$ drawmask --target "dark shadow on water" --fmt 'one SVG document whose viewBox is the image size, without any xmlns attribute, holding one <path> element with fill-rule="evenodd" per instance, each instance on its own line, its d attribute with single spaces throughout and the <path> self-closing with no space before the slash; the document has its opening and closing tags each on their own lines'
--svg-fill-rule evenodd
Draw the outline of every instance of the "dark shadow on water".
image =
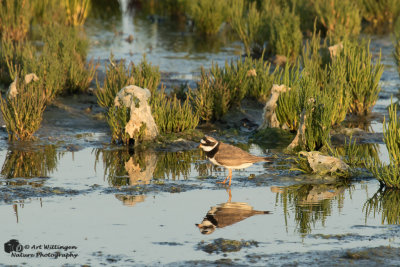
<svg viewBox="0 0 400 267">
<path fill-rule="evenodd" d="M 372 216 L 375 217 L 381 215 L 381 224 L 393 224 L 400 225 L 400 190 L 396 189 L 385 189 L 381 188 L 370 198 L 364 203 L 363 210 L 365 213 L 365 221 L 367 224 L 368 217 Z"/>
<path fill-rule="evenodd" d="M 351 190 L 353 186 L 344 180 L 339 182 L 330 184 L 300 184 L 283 187 L 271 187 L 272 192 L 276 193 L 276 206 L 280 205 L 283 209 L 286 228 L 288 225 L 288 221 L 290 218 L 294 218 L 296 225 L 296 231 L 300 233 L 301 237 L 311 233 L 313 227 L 317 222 L 321 222 L 324 227 L 327 217 L 331 215 L 334 200 L 339 210 L 343 207 L 344 197 L 345 190 Z"/>
<path fill-rule="evenodd" d="M 210 208 L 206 215 L 201 223 L 196 225 L 199 229 L 201 233 L 206 235 L 211 234 L 218 228 L 223 228 L 237 223 L 255 215 L 265 214 L 269 214 L 269 211 L 262 211 L 254 210 L 252 206 L 247 203 L 243 202 L 231 202 L 231 190 L 227 189 L 229 196 L 228 202 L 219 204 Z"/>
</svg>

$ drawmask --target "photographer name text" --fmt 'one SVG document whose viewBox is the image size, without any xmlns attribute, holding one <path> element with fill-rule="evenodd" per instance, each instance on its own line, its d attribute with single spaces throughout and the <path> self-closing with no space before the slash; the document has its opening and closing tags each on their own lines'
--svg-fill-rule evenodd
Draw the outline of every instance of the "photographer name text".
<svg viewBox="0 0 400 267">
<path fill-rule="evenodd" d="M 11 257 L 18 258 L 22 257 L 25 258 L 50 258 L 54 259 L 63 258 L 67 259 L 72 258 L 74 259 L 78 257 L 78 254 L 70 250 L 76 250 L 78 246 L 62 245 L 54 245 L 42 244 L 40 245 L 25 245 L 23 246 L 24 250 L 24 252 L 11 252 Z M 26 252 L 26 250 L 38 250 L 34 253 L 30 252 Z M 57 251 L 47 251 L 49 250 L 59 250 Z"/>
</svg>

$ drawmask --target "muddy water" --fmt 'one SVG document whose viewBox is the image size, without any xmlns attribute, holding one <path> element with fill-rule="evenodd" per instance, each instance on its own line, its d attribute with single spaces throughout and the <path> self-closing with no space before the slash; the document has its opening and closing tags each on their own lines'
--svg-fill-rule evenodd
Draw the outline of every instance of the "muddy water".
<svg viewBox="0 0 400 267">
<path fill-rule="evenodd" d="M 158 150 L 132 151 L 109 145 L 109 133 L 106 123 L 83 111 L 95 103 L 94 99 L 66 98 L 47 109 L 37 141 L 32 143 L 7 143 L 5 131 L 0 131 L 0 236 L 3 243 L 16 238 L 23 246 L 22 257 L 14 257 L 0 249 L 0 264 L 48 266 L 71 264 L 130 266 L 135 265 L 158 266 L 223 265 L 257 266 L 292 264 L 310 265 L 333 264 L 399 264 L 400 198 L 397 191 L 381 191 L 376 180 L 363 172 L 351 181 L 337 180 L 331 177 L 316 177 L 288 171 L 292 162 L 283 152 L 282 148 L 269 143 L 261 147 L 255 144 L 245 144 L 249 133 L 239 132 L 239 136 L 221 136 L 256 155 L 276 155 L 276 160 L 271 164 L 258 163 L 244 170 L 234 172 L 231 191 L 216 183 L 226 177 L 227 172 L 208 163 L 200 151 L 186 146 L 186 151 Z M 193 81 L 202 66 L 209 67 L 214 60 L 220 64 L 241 54 L 243 48 L 231 37 L 223 35 L 206 42 L 190 32 L 190 25 L 175 25 L 162 18 L 136 16 L 117 5 L 116 9 L 90 17 L 86 29 L 91 41 L 90 55 L 105 62 L 112 50 L 116 59 L 124 58 L 138 63 L 146 52 L 148 61 L 160 66 L 164 80 Z M 371 45 L 376 56 L 381 49 L 385 71 L 381 80 L 382 92 L 370 118 L 347 122 L 353 127 L 359 127 L 371 133 L 360 136 L 362 151 L 388 162 L 387 150 L 381 140 L 382 124 L 391 95 L 397 94 L 400 83 L 391 55 L 392 45 L 389 37 L 373 37 Z M 125 41 L 130 33 L 135 37 L 132 43 Z M 65 246 L 52 248 L 43 245 Z"/>
</svg>

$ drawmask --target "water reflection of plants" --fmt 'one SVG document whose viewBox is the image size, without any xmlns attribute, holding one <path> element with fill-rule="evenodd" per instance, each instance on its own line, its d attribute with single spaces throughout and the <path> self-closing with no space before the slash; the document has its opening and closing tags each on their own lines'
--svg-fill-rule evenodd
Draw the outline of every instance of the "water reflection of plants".
<svg viewBox="0 0 400 267">
<path fill-rule="evenodd" d="M 276 205 L 280 204 L 282 206 L 285 218 L 285 225 L 288 226 L 288 221 L 291 216 L 292 211 L 294 214 L 294 219 L 296 223 L 296 230 L 303 236 L 310 233 L 317 222 L 321 222 L 324 227 L 326 218 L 331 215 L 333 206 L 334 206 L 333 201 L 336 201 L 339 209 L 343 207 L 344 195 L 344 190 L 350 188 L 350 186 L 346 181 L 342 181 L 332 184 L 301 184 L 284 187 L 271 187 L 272 192 L 277 193 L 276 198 Z"/>
<path fill-rule="evenodd" d="M 40 148 L 32 150 L 9 150 L 7 154 L 1 170 L 1 174 L 7 178 L 14 178 L 21 177 L 25 178 L 42 177 L 48 177 L 52 172 L 56 170 L 58 161 L 56 147 L 51 145 Z"/>
<path fill-rule="evenodd" d="M 125 149 L 111 150 L 104 150 L 99 149 L 95 150 L 96 160 L 96 164 L 100 159 L 100 155 L 104 166 L 104 177 L 106 177 L 111 186 L 120 186 L 142 184 L 148 184 L 152 178 L 152 177 L 157 159 L 156 155 L 152 152 L 143 153 L 130 151 Z"/>
<path fill-rule="evenodd" d="M 160 153 L 158 159 L 157 166 L 154 173 L 154 178 L 159 179 L 167 179 L 178 180 L 182 178 L 187 179 L 190 173 L 192 163 L 194 163 L 196 159 L 196 154 L 198 154 L 198 151 L 190 150 L 192 151 L 178 152 L 168 152 Z"/>
<path fill-rule="evenodd" d="M 400 191 L 397 189 L 384 189 L 380 188 L 374 195 L 374 196 L 367 200 L 364 205 L 363 209 L 365 213 L 365 220 L 367 223 L 367 218 L 373 214 L 374 217 L 381 214 L 381 224 L 400 224 Z"/>
<path fill-rule="evenodd" d="M 104 167 L 104 175 L 112 186 L 121 186 L 141 184 L 149 184 L 152 179 L 167 179 L 178 180 L 182 178 L 187 179 L 190 173 L 191 165 L 194 161 L 196 151 L 172 152 L 157 153 L 151 150 L 137 151 L 130 151 L 126 149 L 110 150 L 102 149 L 98 149 L 95 151 L 96 157 L 96 162 L 102 160 Z"/>
</svg>

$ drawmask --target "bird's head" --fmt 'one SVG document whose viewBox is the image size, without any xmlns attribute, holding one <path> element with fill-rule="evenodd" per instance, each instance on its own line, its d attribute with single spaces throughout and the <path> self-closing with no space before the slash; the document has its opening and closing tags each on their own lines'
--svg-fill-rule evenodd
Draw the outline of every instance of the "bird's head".
<svg viewBox="0 0 400 267">
<path fill-rule="evenodd" d="M 202 234 L 206 235 L 210 234 L 214 232 L 216 228 L 216 226 L 207 219 L 205 218 L 201 224 L 196 224 L 196 225 L 199 229 Z"/>
<path fill-rule="evenodd" d="M 212 150 L 217 146 L 219 142 L 215 139 L 212 137 L 208 136 L 204 136 L 201 140 L 199 146 L 197 146 L 203 150 L 203 151 L 208 152 Z"/>
</svg>

